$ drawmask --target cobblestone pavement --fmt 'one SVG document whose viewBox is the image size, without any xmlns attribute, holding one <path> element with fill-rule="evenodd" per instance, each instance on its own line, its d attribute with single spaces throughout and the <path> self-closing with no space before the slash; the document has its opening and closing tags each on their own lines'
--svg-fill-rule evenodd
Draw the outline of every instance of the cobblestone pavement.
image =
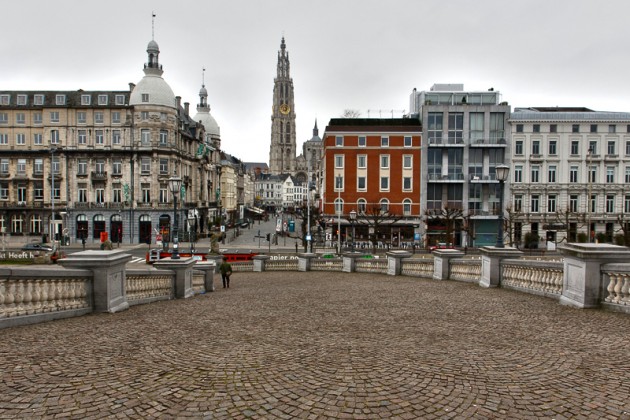
<svg viewBox="0 0 630 420">
<path fill-rule="evenodd" d="M 561 306 L 552 300 L 501 289 L 485 289 L 466 283 L 432 281 L 381 275 L 310 272 L 306 273 L 235 273 L 231 287 L 188 299 L 137 306 L 119 314 L 98 314 L 37 325 L 0 330 L 0 418 L 286 418 L 427 419 L 462 418 L 630 419 L 630 316 L 596 310 L 578 310 Z"/>
</svg>

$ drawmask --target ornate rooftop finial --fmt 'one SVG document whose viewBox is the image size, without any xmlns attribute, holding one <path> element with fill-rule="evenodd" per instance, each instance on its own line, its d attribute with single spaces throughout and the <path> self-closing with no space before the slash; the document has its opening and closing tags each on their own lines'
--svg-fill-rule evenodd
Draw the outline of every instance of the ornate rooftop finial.
<svg viewBox="0 0 630 420">
<path fill-rule="evenodd" d="M 156 15 L 155 12 L 152 12 L 152 40 L 154 40 L 154 24 Z"/>
</svg>

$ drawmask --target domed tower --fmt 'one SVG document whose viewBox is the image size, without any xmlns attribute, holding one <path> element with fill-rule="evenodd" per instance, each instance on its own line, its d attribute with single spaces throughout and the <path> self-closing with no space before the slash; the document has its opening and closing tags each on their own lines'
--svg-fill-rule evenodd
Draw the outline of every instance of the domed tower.
<svg viewBox="0 0 630 420">
<path fill-rule="evenodd" d="M 163 72 L 162 67 L 159 63 L 159 54 L 160 52 L 158 44 L 152 38 L 147 47 L 148 59 L 144 66 L 144 72 L 145 76 L 142 79 L 133 89 L 130 96 L 130 101 L 129 105 L 135 106 L 150 105 L 158 105 L 176 109 L 176 103 L 175 96 L 171 88 L 162 77 Z"/>
<path fill-rule="evenodd" d="M 211 108 L 207 101 L 208 95 L 207 89 L 205 88 L 205 84 L 202 77 L 202 86 L 199 92 L 200 101 L 197 107 L 197 114 L 194 116 L 194 120 L 200 122 L 204 125 L 206 132 L 206 143 L 211 146 L 215 147 L 216 149 L 220 149 L 221 144 L 220 133 L 220 128 L 214 117 L 210 114 Z"/>
<path fill-rule="evenodd" d="M 270 170 L 272 174 L 293 174 L 296 168 L 296 126 L 295 122 L 296 116 L 294 109 L 294 90 L 292 78 L 290 76 L 290 68 L 289 55 L 286 49 L 285 40 L 283 36 L 281 43 L 281 48 L 278 53 L 277 76 L 274 80 L 273 101 L 271 121 L 272 119 L 271 141 L 269 161 Z"/>
</svg>

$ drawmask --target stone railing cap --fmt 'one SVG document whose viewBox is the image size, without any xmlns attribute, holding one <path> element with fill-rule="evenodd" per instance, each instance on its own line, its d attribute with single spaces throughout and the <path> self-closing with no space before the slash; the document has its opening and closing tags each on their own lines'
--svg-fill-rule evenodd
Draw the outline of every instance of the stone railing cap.
<svg viewBox="0 0 630 420">
<path fill-rule="evenodd" d="M 606 260 L 615 259 L 630 260 L 630 248 L 609 244 L 587 243 L 571 243 L 558 246 L 558 250 L 565 256 L 571 256 L 579 258 L 587 258 L 608 259 Z"/>
<path fill-rule="evenodd" d="M 111 251 L 109 250 L 87 250 L 68 255 L 66 258 L 59 259 L 58 263 L 63 266 L 74 267 L 82 267 L 109 266 L 119 264 L 125 264 L 133 259 L 132 255 L 126 253 L 122 250 Z"/>
</svg>

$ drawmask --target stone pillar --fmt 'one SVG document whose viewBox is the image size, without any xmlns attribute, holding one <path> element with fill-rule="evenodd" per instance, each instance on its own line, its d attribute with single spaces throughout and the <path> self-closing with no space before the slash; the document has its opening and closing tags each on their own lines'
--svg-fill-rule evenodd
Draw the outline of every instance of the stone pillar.
<svg viewBox="0 0 630 420">
<path fill-rule="evenodd" d="M 342 255 L 342 271 L 345 272 L 351 273 L 356 271 L 356 259 L 362 257 L 364 254 L 356 252 L 354 253 L 347 253 Z"/>
<path fill-rule="evenodd" d="M 396 276 L 401 274 L 402 263 L 402 259 L 407 258 L 412 256 L 411 252 L 405 251 L 391 251 L 386 253 L 388 261 L 388 267 L 387 274 L 389 275 Z"/>
<path fill-rule="evenodd" d="M 448 280 L 450 275 L 450 260 L 453 258 L 462 258 L 465 254 L 464 252 L 454 249 L 437 249 L 433 251 L 434 257 L 434 267 L 433 280 Z"/>
<path fill-rule="evenodd" d="M 305 271 L 310 271 L 311 265 L 311 260 L 316 257 L 316 254 L 312 253 L 301 253 L 299 254 L 298 255 L 298 271 L 307 272 Z"/>
<path fill-rule="evenodd" d="M 199 261 L 195 264 L 194 269 L 199 270 L 204 272 L 204 286 L 206 293 L 215 291 L 213 280 L 216 267 L 216 263 L 213 261 Z"/>
<path fill-rule="evenodd" d="M 194 296 L 193 284 L 192 280 L 193 274 L 193 267 L 196 262 L 193 258 L 182 258 L 174 260 L 171 258 L 165 258 L 154 263 L 154 268 L 171 270 L 175 272 L 174 292 L 175 298 L 188 298 Z"/>
<path fill-rule="evenodd" d="M 603 264 L 630 261 L 630 249 L 610 244 L 582 243 L 571 243 L 557 247 L 564 257 L 563 289 L 560 304 L 581 308 L 592 308 L 599 307 L 601 303 L 603 290 L 606 286 L 602 281 L 601 267 Z"/>
<path fill-rule="evenodd" d="M 253 256 L 253 271 L 256 272 L 264 272 L 265 270 L 266 261 L 270 259 L 271 258 L 267 255 L 255 255 L 257 256 Z"/>
<path fill-rule="evenodd" d="M 222 255 L 209 255 L 205 258 L 207 258 L 207 261 L 213 261 L 215 264 L 215 273 L 219 273 L 219 267 L 222 262 Z"/>
<path fill-rule="evenodd" d="M 511 247 L 498 248 L 494 246 L 489 246 L 480 248 L 482 256 L 482 261 L 481 278 L 479 281 L 479 285 L 483 287 L 498 287 L 501 282 L 501 260 L 511 258 L 518 258 L 523 255 L 523 252 L 515 248 Z"/>
<path fill-rule="evenodd" d="M 92 250 L 74 253 L 65 258 L 58 260 L 58 263 L 65 267 L 70 268 L 87 269 L 93 271 L 93 303 L 95 312 L 108 312 L 113 313 L 128 309 L 129 305 L 127 301 L 125 285 L 126 281 L 126 265 L 132 258 L 132 256 L 121 251 L 109 251 Z"/>
</svg>

